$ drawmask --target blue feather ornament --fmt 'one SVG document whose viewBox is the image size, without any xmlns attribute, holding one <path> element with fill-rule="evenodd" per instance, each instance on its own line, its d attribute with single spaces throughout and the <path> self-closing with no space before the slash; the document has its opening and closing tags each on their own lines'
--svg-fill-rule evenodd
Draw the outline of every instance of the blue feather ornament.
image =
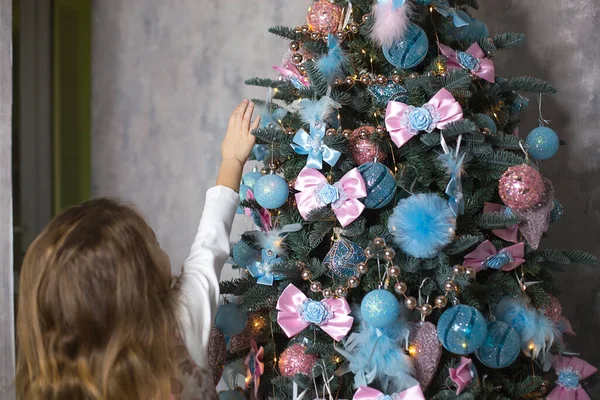
<svg viewBox="0 0 600 400">
<path fill-rule="evenodd" d="M 403 252 L 417 258 L 433 258 L 445 246 L 453 240 L 456 226 L 456 220 L 452 210 L 446 201 L 435 193 L 413 195 L 408 198 L 401 200 L 394 210 L 388 221 L 388 229 L 394 237 L 395 244 L 399 246 Z"/>
<path fill-rule="evenodd" d="M 317 101 L 307 99 L 303 99 L 298 102 L 299 113 L 304 122 L 312 125 L 318 122 L 318 123 L 323 124 L 327 117 L 334 112 L 334 110 L 339 108 L 342 106 L 328 96 L 324 96 Z"/>
<path fill-rule="evenodd" d="M 336 39 L 334 35 L 330 34 L 328 36 L 328 53 L 316 61 L 316 65 L 319 70 L 325 77 L 330 85 L 334 82 L 336 78 L 343 76 L 345 65 L 346 67 L 346 55 L 340 46 L 340 42 Z"/>
<path fill-rule="evenodd" d="M 376 380 L 384 392 L 400 392 L 419 383 L 410 375 L 413 369 L 411 359 L 402 349 L 408 342 L 409 328 L 402 315 L 396 321 L 385 328 L 377 329 L 363 321 L 359 311 L 357 309 L 355 320 L 361 320 L 360 326 L 357 331 L 351 334 L 345 342 L 343 349 L 337 348 L 338 352 L 348 360 L 347 369 L 354 374 L 354 386 L 357 388 L 361 386 L 367 386 Z"/>
<path fill-rule="evenodd" d="M 561 336 L 554 323 L 547 317 L 536 309 L 527 306 L 522 300 L 505 297 L 499 303 L 496 307 L 495 312 L 496 320 L 504 322 L 508 324 L 514 328 L 520 336 L 521 340 L 521 346 L 524 354 L 535 359 L 540 357 L 543 361 L 555 340 Z"/>
</svg>

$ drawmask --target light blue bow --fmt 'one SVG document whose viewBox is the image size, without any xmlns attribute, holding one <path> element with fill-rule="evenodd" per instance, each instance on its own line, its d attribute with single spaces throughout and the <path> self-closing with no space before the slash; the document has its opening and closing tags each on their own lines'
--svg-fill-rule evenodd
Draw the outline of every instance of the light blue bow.
<svg viewBox="0 0 600 400">
<path fill-rule="evenodd" d="M 454 25 L 457 27 L 463 27 L 469 25 L 469 23 L 463 19 L 458 15 L 457 10 L 449 5 L 448 0 L 437 0 L 432 2 L 433 7 L 444 17 L 452 17 Z"/>
<path fill-rule="evenodd" d="M 398 9 L 404 5 L 405 4 L 405 0 L 378 0 L 378 3 L 382 4 L 387 4 L 391 3 L 392 5 L 392 10 L 394 11 Z"/>
<path fill-rule="evenodd" d="M 453 153 L 450 151 L 442 134 L 440 134 L 442 147 L 444 151 L 438 158 L 446 168 L 451 177 L 445 191 L 449 198 L 448 202 L 455 216 L 460 214 L 464 214 L 465 204 L 463 194 L 463 190 L 460 175 L 465 156 L 465 154 L 459 154 L 460 145 L 462 137 L 461 135 L 458 140 L 456 151 Z"/>
<path fill-rule="evenodd" d="M 322 165 L 323 161 L 332 166 L 336 164 L 342 154 L 339 151 L 332 149 L 323 143 L 323 139 L 325 136 L 325 125 L 320 121 L 316 121 L 310 125 L 310 134 L 303 129 L 300 129 L 295 135 L 291 145 L 295 152 L 302 155 L 308 155 L 306 167 L 317 169 L 322 169 Z"/>
<path fill-rule="evenodd" d="M 282 264 L 283 260 L 276 255 L 274 251 L 270 251 L 262 250 L 262 261 L 256 261 L 246 267 L 253 277 L 257 279 L 257 284 L 272 286 L 275 280 L 281 280 L 285 278 L 285 275 L 273 271 L 273 267 Z"/>
</svg>

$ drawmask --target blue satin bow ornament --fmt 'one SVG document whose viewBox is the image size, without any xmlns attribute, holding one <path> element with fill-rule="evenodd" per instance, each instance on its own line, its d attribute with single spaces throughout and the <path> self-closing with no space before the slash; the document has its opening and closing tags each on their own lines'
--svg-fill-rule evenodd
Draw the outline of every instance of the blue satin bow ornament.
<svg viewBox="0 0 600 400">
<path fill-rule="evenodd" d="M 322 170 L 323 161 L 332 166 L 334 166 L 338 161 L 341 155 L 339 151 L 332 149 L 323 143 L 323 139 L 325 136 L 325 124 L 318 120 L 317 120 L 310 124 L 310 133 L 307 133 L 304 129 L 300 129 L 295 135 L 291 145 L 295 152 L 302 155 L 308 155 L 306 167 Z"/>
<path fill-rule="evenodd" d="M 285 278 L 285 275 L 273 271 L 273 267 L 283 263 L 283 259 L 279 258 L 273 250 L 262 250 L 262 261 L 256 261 L 246 267 L 251 275 L 257 279 L 257 284 L 272 286 L 275 280 L 281 280 Z"/>
<path fill-rule="evenodd" d="M 456 27 L 463 27 L 469 25 L 469 22 L 466 21 L 459 16 L 456 9 L 450 6 L 448 0 L 434 0 L 431 4 L 442 16 L 447 17 L 452 17 L 453 22 Z"/>
<path fill-rule="evenodd" d="M 465 204 L 463 194 L 462 182 L 460 177 L 465 154 L 459 154 L 462 135 L 458 138 L 456 150 L 454 153 L 450 151 L 442 134 L 440 134 L 442 147 L 444 151 L 438 158 L 446 168 L 451 178 L 446 188 L 445 192 L 449 197 L 449 205 L 456 217 L 460 214 L 464 214 Z"/>
<path fill-rule="evenodd" d="M 263 108 L 260 114 L 261 118 L 260 125 L 261 128 L 270 127 L 268 126 L 277 127 L 281 127 L 281 121 L 287 114 L 287 110 L 283 108 L 277 108 L 271 112 L 270 107 L 266 107 L 268 108 Z"/>
</svg>

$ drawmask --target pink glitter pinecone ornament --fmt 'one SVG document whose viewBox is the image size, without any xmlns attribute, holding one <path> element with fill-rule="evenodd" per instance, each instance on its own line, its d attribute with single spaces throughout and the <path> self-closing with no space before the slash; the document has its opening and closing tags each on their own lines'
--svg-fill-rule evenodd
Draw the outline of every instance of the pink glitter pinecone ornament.
<svg viewBox="0 0 600 400">
<path fill-rule="evenodd" d="M 376 128 L 369 126 L 364 126 L 354 130 L 350 137 L 351 151 L 351 156 L 354 162 L 359 165 L 374 161 L 376 156 L 381 163 L 385 160 L 386 156 L 384 152 L 379 151 L 378 145 L 370 140 L 369 138 Z"/>
<path fill-rule="evenodd" d="M 306 354 L 306 347 L 300 344 L 293 344 L 284 350 L 279 359 L 279 368 L 282 376 L 292 377 L 297 373 L 301 373 L 312 376 L 312 370 L 317 361 L 317 356 L 313 354 Z"/>
<path fill-rule="evenodd" d="M 214 385 L 218 384 L 222 376 L 225 364 L 227 351 L 225 338 L 221 332 L 214 326 L 211 331 L 209 343 L 208 359 L 210 368 L 213 375 Z"/>
<path fill-rule="evenodd" d="M 503 175 L 500 179 L 499 186 L 499 193 L 502 200 L 505 204 L 515 210 L 520 211 L 530 209 L 539 204 L 543 197 L 545 189 L 544 179 L 538 171 L 525 164 L 510 167 Z"/>
<path fill-rule="evenodd" d="M 550 299 L 549 305 L 540 310 L 544 313 L 545 317 L 546 316 L 555 323 L 560 321 L 562 316 L 562 306 L 557 298 L 553 295 L 549 295 Z"/>
<path fill-rule="evenodd" d="M 308 24 L 311 29 L 322 34 L 335 33 L 338 29 L 342 16 L 342 7 L 332 3 L 328 0 L 316 0 L 309 9 L 307 17 Z"/>
</svg>

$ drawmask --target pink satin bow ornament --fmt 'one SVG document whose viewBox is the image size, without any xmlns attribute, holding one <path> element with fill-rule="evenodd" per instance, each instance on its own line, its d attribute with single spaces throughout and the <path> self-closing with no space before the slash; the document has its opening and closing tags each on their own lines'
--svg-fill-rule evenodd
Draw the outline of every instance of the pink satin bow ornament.
<svg viewBox="0 0 600 400">
<path fill-rule="evenodd" d="M 489 268 L 504 271 L 509 271 L 513 270 L 525 262 L 524 258 L 524 243 L 520 243 L 497 251 L 494 245 L 489 241 L 485 241 L 472 252 L 465 256 L 463 266 L 473 267 L 478 272 Z"/>
<path fill-rule="evenodd" d="M 260 379 L 262 374 L 264 374 L 264 364 L 262 361 L 264 354 L 264 349 L 261 345 L 260 350 L 253 338 L 251 341 L 251 351 L 245 359 L 244 364 L 247 368 L 246 384 L 249 384 L 249 382 L 254 381 L 254 394 L 256 398 L 260 384 Z"/>
<path fill-rule="evenodd" d="M 465 69 L 471 72 L 475 75 L 489 82 L 494 83 L 495 81 L 495 67 L 493 61 L 487 58 L 484 52 L 477 43 L 472 44 L 465 52 L 460 51 L 456 51 L 445 45 L 438 43 L 441 53 L 447 58 L 446 67 L 451 70 L 460 69 Z"/>
<path fill-rule="evenodd" d="M 307 220 L 310 211 L 330 205 L 339 221 L 343 227 L 347 226 L 360 216 L 365 207 L 358 199 L 366 197 L 367 193 L 365 182 L 357 168 L 352 169 L 347 173 L 337 182 L 332 185 L 326 179 L 318 170 L 310 168 L 304 168 L 296 178 L 295 189 L 300 192 L 295 195 L 298 209 L 302 217 Z"/>
<path fill-rule="evenodd" d="M 312 324 L 318 326 L 336 341 L 342 340 L 348 333 L 351 330 L 354 318 L 350 316 L 351 309 L 345 298 L 334 298 L 317 301 L 310 299 L 293 284 L 289 284 L 279 297 L 276 307 L 278 311 L 277 321 L 286 335 L 290 338 L 292 338 Z"/>
<path fill-rule="evenodd" d="M 419 385 L 417 385 L 398 393 L 390 395 L 385 395 L 379 391 L 365 386 L 361 386 L 357 391 L 353 397 L 353 400 L 425 400 L 424 395 Z"/>
<path fill-rule="evenodd" d="M 272 223 L 271 216 L 270 212 L 266 209 L 262 207 L 259 211 L 249 208 L 245 208 L 244 211 L 245 215 L 253 219 L 254 223 L 264 232 L 268 232 L 272 227 Z M 251 189 L 247 190 L 246 199 L 251 200 L 256 199 Z"/>
<path fill-rule="evenodd" d="M 442 129 L 451 123 L 461 120 L 463 117 L 462 108 L 449 91 L 445 89 L 441 89 L 428 103 L 421 107 L 410 106 L 401 102 L 391 101 L 388 102 L 385 120 L 386 129 L 390 134 L 392 141 L 400 148 L 421 131 L 431 132 L 435 129 Z"/>
<path fill-rule="evenodd" d="M 457 389 L 456 394 L 459 395 L 465 390 L 467 386 L 473 382 L 476 382 L 478 379 L 477 373 L 471 359 L 465 357 L 461 357 L 461 361 L 457 368 L 449 368 L 449 372 L 451 380 L 457 385 Z"/>
<path fill-rule="evenodd" d="M 508 242 L 517 243 L 518 239 L 518 224 L 506 228 L 500 229 L 495 229 L 491 232 L 496 236 Z M 503 213 L 507 207 L 500 204 L 485 202 L 483 213 Z"/>
<path fill-rule="evenodd" d="M 556 386 L 547 397 L 547 400 L 590 400 L 589 396 L 582 388 L 580 381 L 587 378 L 597 372 L 596 368 L 578 357 L 566 357 L 558 355 L 553 357 L 551 361 L 553 368 L 559 377 L 556 382 Z"/>
</svg>

